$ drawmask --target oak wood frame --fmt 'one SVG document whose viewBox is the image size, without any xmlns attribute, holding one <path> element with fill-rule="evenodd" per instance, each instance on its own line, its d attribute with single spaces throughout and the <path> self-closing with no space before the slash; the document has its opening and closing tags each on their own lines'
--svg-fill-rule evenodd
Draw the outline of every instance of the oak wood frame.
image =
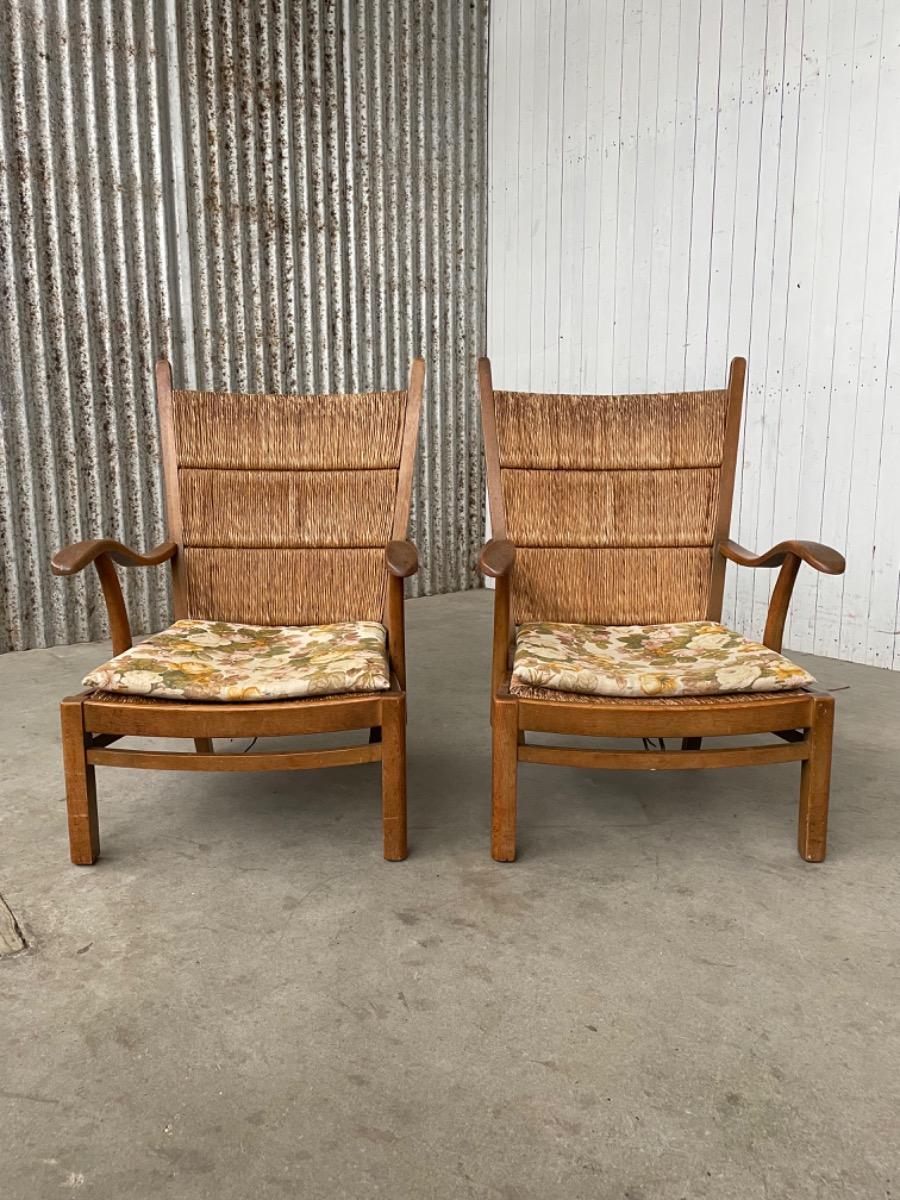
<svg viewBox="0 0 900 1200">
<path fill-rule="evenodd" d="M 515 636 L 512 600 L 517 548 L 508 540 L 490 361 L 482 357 L 478 365 L 492 538 L 483 547 L 479 564 L 483 573 L 496 581 L 491 675 L 492 773 L 492 857 L 506 863 L 516 858 L 517 763 L 522 762 L 594 768 L 663 770 L 726 767 L 792 762 L 801 762 L 798 850 L 804 861 L 819 862 L 825 858 L 834 708 L 833 695 L 805 690 L 740 697 L 696 697 L 682 704 L 651 699 L 613 700 L 591 696 L 556 700 L 520 697 L 509 692 Z M 786 541 L 758 557 L 728 538 L 746 365 L 743 358 L 735 358 L 730 365 L 723 457 L 709 590 L 707 619 L 720 620 L 727 560 L 755 568 L 781 567 L 770 602 L 763 643 L 780 652 L 787 611 L 798 569 L 803 562 L 826 574 L 842 574 L 845 560 L 837 551 L 814 542 Z M 584 749 L 530 744 L 526 739 L 527 731 L 600 738 L 681 738 L 681 750 Z M 771 734 L 774 740 L 768 744 L 702 750 L 702 737 Z"/>
<path fill-rule="evenodd" d="M 100 853 L 95 772 L 96 766 L 198 771 L 289 770 L 381 762 L 383 849 L 385 859 L 398 862 L 407 856 L 404 580 L 419 570 L 416 546 L 406 540 L 425 371 L 424 359 L 415 357 L 411 365 L 390 539 L 385 547 L 386 593 L 384 611 L 391 679 L 390 690 L 295 700 L 248 703 L 211 703 L 156 700 L 85 691 L 61 701 L 62 736 L 71 860 L 78 865 L 93 865 Z M 182 526 L 173 420 L 171 367 L 161 359 L 156 368 L 169 540 L 143 555 L 111 539 L 97 539 L 66 546 L 53 556 L 50 569 L 59 576 L 72 576 L 93 563 L 98 573 L 108 613 L 114 655 L 133 645 L 129 620 L 115 563 L 126 567 L 171 564 L 175 618 L 188 616 L 182 561 Z M 237 754 L 216 754 L 213 738 L 273 737 L 353 730 L 369 730 L 369 742 L 333 748 Z M 195 752 L 109 749 L 118 739 L 129 736 L 194 739 Z"/>
</svg>

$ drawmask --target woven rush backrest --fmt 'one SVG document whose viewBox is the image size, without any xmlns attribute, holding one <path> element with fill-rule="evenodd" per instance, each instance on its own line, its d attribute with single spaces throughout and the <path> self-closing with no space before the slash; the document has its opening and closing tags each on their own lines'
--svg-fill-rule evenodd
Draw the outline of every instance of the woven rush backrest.
<svg viewBox="0 0 900 1200">
<path fill-rule="evenodd" d="M 385 596 L 384 548 L 392 536 L 405 537 L 409 498 L 397 493 L 402 456 L 415 453 L 415 429 L 408 438 L 408 392 L 401 391 L 346 395 L 254 395 L 165 389 L 168 364 L 161 364 L 160 401 L 170 533 L 180 546 L 175 575 L 175 615 L 266 625 L 309 625 L 351 620 L 382 620 Z"/>
<path fill-rule="evenodd" d="M 713 545 L 728 533 L 742 383 L 737 388 L 733 370 L 729 389 L 675 394 L 633 395 L 552 395 L 493 391 L 493 422 L 486 421 L 486 441 L 492 441 L 500 484 L 491 494 L 492 512 L 501 505 L 500 525 L 517 549 L 512 595 L 513 621 L 551 621 L 617 625 L 648 624 L 719 616 L 724 575 L 713 562 Z M 488 467 L 491 471 L 492 446 L 487 447 Z"/>
</svg>

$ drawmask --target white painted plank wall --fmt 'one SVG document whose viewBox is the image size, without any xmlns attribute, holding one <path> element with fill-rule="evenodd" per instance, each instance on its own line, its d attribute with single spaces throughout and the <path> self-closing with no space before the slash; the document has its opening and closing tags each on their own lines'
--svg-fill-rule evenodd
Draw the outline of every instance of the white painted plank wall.
<svg viewBox="0 0 900 1200">
<path fill-rule="evenodd" d="M 492 0 L 490 77 L 488 345 L 498 386 L 548 391 L 635 392 L 720 385 L 732 355 L 747 355 L 749 372 L 733 531 L 740 542 L 760 550 L 790 535 L 827 541 L 847 553 L 848 573 L 838 580 L 803 568 L 785 643 L 797 649 L 900 669 L 900 290 L 897 286 L 900 203 L 900 0 Z M 725 619 L 748 633 L 761 632 L 774 572 L 730 569 Z"/>
</svg>

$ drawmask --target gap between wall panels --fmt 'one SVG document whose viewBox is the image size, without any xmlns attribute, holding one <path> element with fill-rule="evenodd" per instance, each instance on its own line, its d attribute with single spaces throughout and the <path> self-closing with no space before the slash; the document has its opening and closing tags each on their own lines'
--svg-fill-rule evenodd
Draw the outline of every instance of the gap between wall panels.
<svg viewBox="0 0 900 1200">
<path fill-rule="evenodd" d="M 497 386 L 548 391 L 636 392 L 721 387 L 732 355 L 750 360 L 732 530 L 737 540 L 759 551 L 792 535 L 831 543 L 847 555 L 847 572 L 841 579 L 800 571 L 785 643 L 790 648 L 888 667 L 900 667 L 898 601 L 900 594 L 900 334 L 897 242 L 900 183 L 895 116 L 900 107 L 900 6 L 891 0 L 697 0 L 628 4 L 613 0 L 492 0 L 489 85 L 488 342 Z M 724 619 L 746 634 L 761 635 L 774 573 L 730 567 Z"/>
<path fill-rule="evenodd" d="M 365 390 L 405 386 L 410 358 L 423 352 L 429 366 L 411 524 L 424 564 L 416 589 L 429 594 L 474 586 L 473 560 L 483 530 L 483 488 L 474 363 L 484 347 L 487 0 L 453 6 L 434 0 L 358 5 L 349 0 L 239 2 L 104 0 L 9 1 L 0 7 L 0 415 L 4 451 L 0 471 L 0 651 L 103 637 L 107 624 L 93 572 L 65 581 L 49 576 L 48 557 L 62 543 L 107 534 L 143 550 L 165 536 L 152 362 L 165 352 L 184 386 L 267 391 Z M 169 618 L 166 570 L 122 573 L 135 632 L 160 628 Z"/>
</svg>

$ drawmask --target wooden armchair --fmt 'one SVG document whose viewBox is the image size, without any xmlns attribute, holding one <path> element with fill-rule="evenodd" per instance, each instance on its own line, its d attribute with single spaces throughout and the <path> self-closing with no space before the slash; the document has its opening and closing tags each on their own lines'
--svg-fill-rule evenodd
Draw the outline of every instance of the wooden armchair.
<svg viewBox="0 0 900 1200">
<path fill-rule="evenodd" d="M 834 697 L 809 688 L 813 677 L 780 655 L 784 622 L 797 571 L 803 562 L 829 575 L 842 573 L 845 561 L 836 550 L 811 542 L 788 541 L 757 557 L 728 539 L 745 370 L 744 359 L 733 359 L 726 390 L 646 396 L 558 396 L 493 391 L 489 360 L 481 359 L 479 367 L 492 537 L 479 560 L 483 573 L 496 579 L 492 677 L 493 796 L 492 853 L 497 861 L 515 860 L 517 763 L 657 770 L 801 762 L 798 852 L 808 862 L 825 857 Z M 771 599 L 762 646 L 720 626 L 726 560 L 752 567 L 781 567 Z M 529 743 L 525 731 L 609 738 L 659 739 L 659 748 L 644 750 L 565 748 Z M 773 734 L 770 743 L 702 749 L 703 736 Z M 681 749 L 666 749 L 667 737 L 681 737 Z"/>
<path fill-rule="evenodd" d="M 417 549 L 406 538 L 425 366 L 414 359 L 407 391 L 325 396 L 236 395 L 172 389 L 170 365 L 160 360 L 156 374 L 170 540 L 143 555 L 107 538 L 67 546 L 51 560 L 54 574 L 72 575 L 93 563 L 98 572 L 109 616 L 115 658 L 86 677 L 87 690 L 62 701 L 61 715 L 71 858 L 77 864 L 92 864 L 100 854 L 94 769 L 99 766 L 208 771 L 285 770 L 381 761 L 384 857 L 396 861 L 406 857 L 404 579 L 418 571 Z M 176 625 L 134 647 L 116 566 L 149 567 L 167 562 L 171 567 Z M 216 754 L 213 739 L 293 735 L 369 729 L 368 742 L 336 748 Z M 195 751 L 114 748 L 113 742 L 131 736 L 194 739 Z"/>
</svg>

